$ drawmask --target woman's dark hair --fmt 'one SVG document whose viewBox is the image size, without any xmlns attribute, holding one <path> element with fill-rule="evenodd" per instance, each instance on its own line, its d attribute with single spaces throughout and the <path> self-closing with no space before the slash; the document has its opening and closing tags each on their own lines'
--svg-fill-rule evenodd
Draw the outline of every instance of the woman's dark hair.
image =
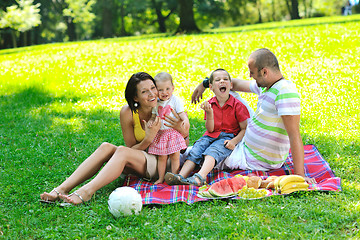
<svg viewBox="0 0 360 240">
<path fill-rule="evenodd" d="M 147 73 L 143 72 L 139 72 L 134 74 L 130 77 L 130 78 L 126 86 L 125 93 L 125 98 L 132 112 L 136 112 L 139 107 L 140 107 L 139 103 L 135 104 L 138 106 L 135 106 L 134 96 L 135 98 L 137 95 L 137 86 L 141 81 L 148 80 L 152 80 L 155 86 L 156 86 L 155 80 L 154 80 L 152 76 Z"/>
</svg>

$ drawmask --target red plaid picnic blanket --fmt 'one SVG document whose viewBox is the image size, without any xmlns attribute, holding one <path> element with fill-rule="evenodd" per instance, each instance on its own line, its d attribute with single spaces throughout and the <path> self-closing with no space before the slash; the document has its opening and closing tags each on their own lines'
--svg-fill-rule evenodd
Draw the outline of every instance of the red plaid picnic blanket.
<svg viewBox="0 0 360 240">
<path fill-rule="evenodd" d="M 149 204 L 169 204 L 179 202 L 183 202 L 190 204 L 200 201 L 207 201 L 208 199 L 201 198 L 197 196 L 198 191 L 198 187 L 190 185 L 186 185 L 170 186 L 165 183 L 156 185 L 151 182 L 146 181 L 134 176 L 127 176 L 123 186 L 129 186 L 134 188 L 141 194 L 144 205 Z M 317 183 L 309 187 L 309 190 L 332 191 L 341 191 L 341 179 L 335 176 L 328 163 L 321 155 L 318 150 L 314 145 L 304 145 L 305 161 L 305 175 L 316 179 Z M 273 175 L 287 175 L 293 173 L 293 168 L 291 151 L 283 167 L 279 169 L 268 171 L 237 170 L 230 172 L 214 170 L 207 175 L 207 182 L 211 184 L 225 178 L 230 178 L 238 174 L 247 175 L 253 173 L 259 176 L 265 177 Z"/>
</svg>

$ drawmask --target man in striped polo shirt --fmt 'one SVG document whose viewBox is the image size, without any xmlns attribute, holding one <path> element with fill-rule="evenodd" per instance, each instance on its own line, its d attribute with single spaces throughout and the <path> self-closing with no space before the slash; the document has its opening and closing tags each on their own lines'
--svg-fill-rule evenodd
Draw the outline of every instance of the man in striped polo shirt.
<svg viewBox="0 0 360 240">
<path fill-rule="evenodd" d="M 264 48 L 257 50 L 251 54 L 248 60 L 248 65 L 250 76 L 255 80 L 251 81 L 232 79 L 233 83 L 233 90 L 254 93 L 258 95 L 257 109 L 253 116 L 248 121 L 248 126 L 243 139 L 236 147 L 230 157 L 225 160 L 220 168 L 259 170 L 263 171 L 280 168 L 285 161 L 291 148 L 294 167 L 294 173 L 305 177 L 304 166 L 304 153 L 303 144 L 299 129 L 300 117 L 300 98 L 294 83 L 284 78 L 280 70 L 277 58 L 270 50 Z M 206 82 L 197 87 L 192 96 L 192 103 L 199 101 L 206 86 Z M 314 179 L 306 178 L 307 182 L 314 182 Z"/>
</svg>

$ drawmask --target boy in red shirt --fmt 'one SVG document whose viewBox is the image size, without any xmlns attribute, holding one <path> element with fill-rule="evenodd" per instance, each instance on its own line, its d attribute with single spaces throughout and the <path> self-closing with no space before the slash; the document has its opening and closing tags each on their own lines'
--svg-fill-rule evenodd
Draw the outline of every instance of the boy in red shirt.
<svg viewBox="0 0 360 240">
<path fill-rule="evenodd" d="M 247 120 L 250 116 L 246 107 L 229 93 L 232 87 L 232 83 L 229 73 L 223 69 L 217 69 L 211 73 L 209 86 L 216 96 L 201 104 L 201 108 L 205 111 L 205 124 L 207 131 L 199 140 L 195 142 L 179 174 L 170 173 L 166 173 L 165 178 L 166 183 L 170 185 L 190 185 L 201 186 L 206 184 L 206 176 L 216 165 L 230 155 L 235 146 L 242 140 L 247 126 Z M 192 177 L 186 178 L 195 168 L 195 167 L 201 165 L 199 172 L 194 174 Z"/>
</svg>

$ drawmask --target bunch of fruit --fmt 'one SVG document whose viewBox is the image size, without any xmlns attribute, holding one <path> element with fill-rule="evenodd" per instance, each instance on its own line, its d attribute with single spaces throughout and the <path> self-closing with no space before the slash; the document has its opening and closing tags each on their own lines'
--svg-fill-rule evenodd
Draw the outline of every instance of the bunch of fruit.
<svg viewBox="0 0 360 240">
<path fill-rule="evenodd" d="M 212 184 L 211 186 L 205 185 L 199 188 L 199 190 L 198 194 L 200 197 L 209 198 L 218 198 L 231 197 L 236 195 L 239 189 L 243 188 L 246 184 L 246 180 L 244 178 L 234 177 L 233 178 L 229 178 L 223 179 L 217 182 Z"/>
<path fill-rule="evenodd" d="M 255 199 L 265 197 L 268 193 L 269 192 L 265 189 L 261 189 L 249 188 L 246 186 L 243 187 L 243 188 L 238 191 L 238 196 L 245 199 Z"/>
<path fill-rule="evenodd" d="M 277 178 L 274 182 L 275 191 L 281 194 L 288 194 L 297 191 L 304 191 L 308 190 L 309 185 L 302 176 L 296 175 L 285 175 Z"/>
<path fill-rule="evenodd" d="M 252 199 L 261 198 L 271 194 L 273 189 L 275 189 L 275 192 L 281 194 L 288 194 L 297 191 L 304 191 L 308 190 L 309 185 L 302 176 L 296 175 L 270 176 L 264 180 L 258 176 L 253 176 L 249 177 L 247 176 L 237 175 L 232 178 L 227 178 L 212 184 L 211 186 L 205 185 L 199 188 L 198 195 L 205 198 L 220 198 L 237 196 L 246 199 Z"/>
</svg>

